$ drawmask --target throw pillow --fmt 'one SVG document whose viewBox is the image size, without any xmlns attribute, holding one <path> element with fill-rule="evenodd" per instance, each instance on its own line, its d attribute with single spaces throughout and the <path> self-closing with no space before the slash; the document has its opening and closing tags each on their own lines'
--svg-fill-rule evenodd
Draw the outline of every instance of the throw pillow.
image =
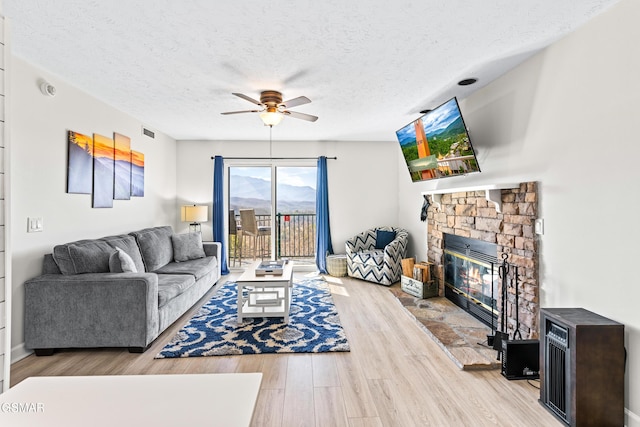
<svg viewBox="0 0 640 427">
<path fill-rule="evenodd" d="M 109 258 L 109 266 L 110 272 L 116 273 L 125 272 L 137 272 L 136 266 L 131 256 L 126 253 L 125 251 L 118 247 L 117 246 L 115 251 L 111 254 Z"/>
<path fill-rule="evenodd" d="M 175 262 L 182 262 L 195 259 L 204 258 L 205 256 L 202 240 L 201 233 L 189 233 L 173 235 L 171 237 L 173 246 L 174 258 Z"/>
<path fill-rule="evenodd" d="M 123 272 L 117 250 L 115 250 L 110 254 L 109 261 L 109 271 L 112 273 L 121 273 Z"/>
<path fill-rule="evenodd" d="M 116 248 L 123 272 L 137 272 L 136 266 L 131 256 L 126 253 L 125 251 L 118 247 Z"/>
<path fill-rule="evenodd" d="M 375 249 L 383 249 L 396 238 L 396 231 L 392 231 L 376 230 L 376 240 Z"/>
</svg>

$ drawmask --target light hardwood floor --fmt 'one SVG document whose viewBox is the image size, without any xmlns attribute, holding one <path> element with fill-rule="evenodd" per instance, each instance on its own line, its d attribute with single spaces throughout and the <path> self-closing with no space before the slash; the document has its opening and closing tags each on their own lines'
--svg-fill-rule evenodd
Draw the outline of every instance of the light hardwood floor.
<svg viewBox="0 0 640 427">
<path fill-rule="evenodd" d="M 153 359 L 156 354 L 215 290 L 211 291 L 201 302 L 162 334 L 144 354 L 132 354 L 120 349 L 72 350 L 60 351 L 49 357 L 30 356 L 13 364 L 11 374 L 13 386 L 29 376 L 168 374 L 222 373 L 233 372 L 263 372 L 263 380 L 254 415 L 253 426 L 352 426 L 562 426 L 538 403 L 539 391 L 526 381 L 508 381 L 496 371 L 461 371 L 419 327 L 385 287 L 353 279 L 328 277 L 337 308 L 352 350 L 344 353 L 252 355 L 174 359 Z M 222 282 L 235 279 L 238 273 L 223 277 Z"/>
</svg>

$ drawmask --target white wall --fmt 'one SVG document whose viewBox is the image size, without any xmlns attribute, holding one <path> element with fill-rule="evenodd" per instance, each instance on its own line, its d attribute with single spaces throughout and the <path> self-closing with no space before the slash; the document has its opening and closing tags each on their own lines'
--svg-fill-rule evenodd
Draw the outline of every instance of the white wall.
<svg viewBox="0 0 640 427">
<path fill-rule="evenodd" d="M 211 209 L 213 185 L 213 163 L 212 156 L 219 155 L 226 157 L 315 157 L 323 155 L 330 157 L 337 157 L 337 160 L 327 160 L 329 193 L 330 223 L 334 253 L 345 253 L 344 242 L 358 232 L 374 226 L 398 224 L 397 207 L 397 192 L 398 172 L 395 160 L 399 154 L 397 142 L 294 142 L 274 141 L 270 155 L 269 140 L 264 141 L 179 141 L 178 146 L 178 204 L 207 203 Z M 204 239 L 212 237 L 211 225 L 207 224 L 202 227 Z M 255 126 L 262 126 L 259 117 L 255 116 Z M 265 137 L 269 130 L 265 128 Z M 225 161 L 226 165 L 232 161 Z"/>
<path fill-rule="evenodd" d="M 11 133 L 11 201 L 13 261 L 13 302 L 12 331 L 13 361 L 23 355 L 24 281 L 41 273 L 43 254 L 50 253 L 55 245 L 79 239 L 124 233 L 148 226 L 176 224 L 178 212 L 176 205 L 176 141 L 157 132 L 155 141 L 141 135 L 141 123 L 47 73 L 15 57 L 12 62 Z M 67 129 L 89 135 L 97 133 L 107 136 L 117 132 L 130 137 L 132 149 L 145 153 L 145 197 L 114 201 L 114 207 L 109 209 L 92 209 L 90 195 L 66 194 Z M 44 231 L 40 233 L 26 233 L 27 217 L 44 218 Z M 57 87 L 56 97 L 45 97 L 39 90 L 38 81 L 43 78 Z"/>
<path fill-rule="evenodd" d="M 626 373 L 626 408 L 635 414 L 629 414 L 629 425 L 640 426 L 640 318 L 637 307 L 640 302 L 640 282 L 634 270 L 640 259 L 640 228 L 638 224 L 640 172 L 640 148 L 637 125 L 640 108 L 640 59 L 635 41 L 640 40 L 640 28 L 635 21 L 640 14 L 640 1 L 625 0 L 571 35 L 553 45 L 511 72 L 464 100 L 461 107 L 479 156 L 482 173 L 438 182 L 442 187 L 478 185 L 485 183 L 539 181 L 540 215 L 544 218 L 545 232 L 540 240 L 541 256 L 541 307 L 582 307 L 624 324 L 628 357 Z M 433 184 L 412 184 L 400 174 L 400 205 L 416 207 L 422 191 L 433 188 Z M 412 221 L 413 230 L 423 226 L 402 214 L 399 221 Z M 418 246 L 426 251 L 426 233 Z"/>
</svg>

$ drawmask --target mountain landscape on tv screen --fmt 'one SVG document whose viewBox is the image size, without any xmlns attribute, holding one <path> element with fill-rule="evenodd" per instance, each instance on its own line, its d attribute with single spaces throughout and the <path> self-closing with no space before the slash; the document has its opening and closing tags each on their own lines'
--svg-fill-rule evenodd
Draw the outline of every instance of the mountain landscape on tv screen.
<svg viewBox="0 0 640 427">
<path fill-rule="evenodd" d="M 431 133 L 427 133 L 427 137 L 429 141 L 435 140 L 436 141 L 449 141 L 453 142 L 457 141 L 461 138 L 466 137 L 466 130 L 462 119 L 459 115 L 450 125 L 443 129 L 425 129 L 425 131 L 432 131 Z"/>
<path fill-rule="evenodd" d="M 454 98 L 432 111 L 397 131 L 397 135 L 403 155 L 408 166 L 411 178 L 415 182 L 430 179 L 463 174 L 480 171 L 457 103 Z M 417 143 L 416 126 L 422 126 L 427 140 L 429 151 L 427 156 L 420 157 Z"/>
</svg>

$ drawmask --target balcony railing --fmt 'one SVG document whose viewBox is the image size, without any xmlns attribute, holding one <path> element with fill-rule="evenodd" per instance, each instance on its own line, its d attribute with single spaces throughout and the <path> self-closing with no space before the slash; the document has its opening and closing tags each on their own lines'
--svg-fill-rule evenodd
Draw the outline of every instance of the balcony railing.
<svg viewBox="0 0 640 427">
<path fill-rule="evenodd" d="M 286 258 L 301 261 L 310 261 L 315 260 L 315 247 L 316 217 L 315 213 L 308 213 L 304 214 L 294 213 L 289 214 L 277 213 L 273 222 L 271 215 L 256 215 L 256 220 L 259 227 L 264 226 L 275 227 L 275 243 L 276 259 Z M 264 239 L 259 242 L 263 247 L 258 249 L 257 253 L 266 254 L 270 252 L 269 248 L 270 244 L 268 239 Z M 241 224 L 236 216 L 238 227 L 241 231 Z M 230 252 L 230 257 L 236 256 Z"/>
<path fill-rule="evenodd" d="M 316 214 L 284 214 L 278 213 L 276 216 L 276 231 L 275 235 L 276 243 L 276 258 L 311 258 L 315 257 L 315 246 L 316 218 Z"/>
</svg>

